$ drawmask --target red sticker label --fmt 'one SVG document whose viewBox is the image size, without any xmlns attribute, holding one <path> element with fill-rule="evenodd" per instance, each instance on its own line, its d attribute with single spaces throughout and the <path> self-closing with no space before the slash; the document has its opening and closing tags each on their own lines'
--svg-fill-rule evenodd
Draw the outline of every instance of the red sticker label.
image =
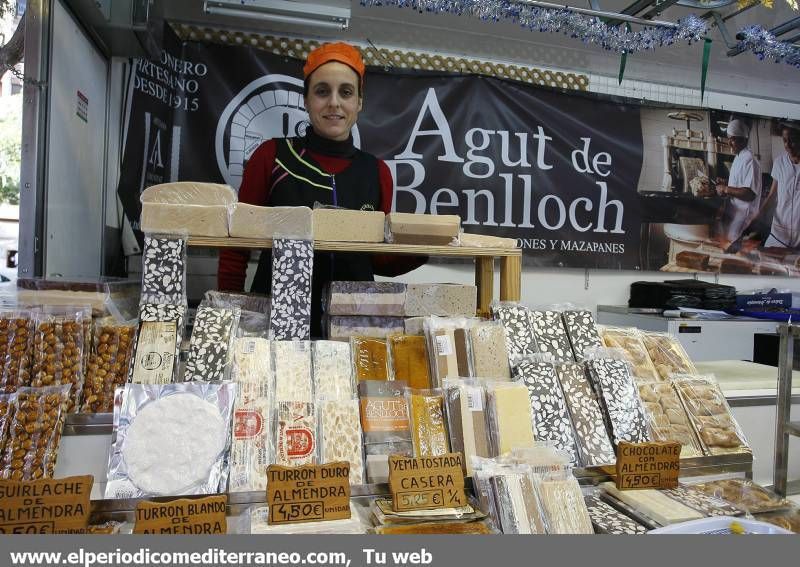
<svg viewBox="0 0 800 567">
<path fill-rule="evenodd" d="M 254 438 L 262 433 L 263 429 L 264 421 L 260 412 L 250 409 L 240 409 L 235 412 L 235 419 L 234 436 L 237 440 Z"/>
<path fill-rule="evenodd" d="M 290 428 L 285 431 L 287 442 L 287 455 L 291 458 L 302 458 L 311 454 L 314 448 L 314 444 L 313 435 L 311 431 L 305 428 Z"/>
</svg>

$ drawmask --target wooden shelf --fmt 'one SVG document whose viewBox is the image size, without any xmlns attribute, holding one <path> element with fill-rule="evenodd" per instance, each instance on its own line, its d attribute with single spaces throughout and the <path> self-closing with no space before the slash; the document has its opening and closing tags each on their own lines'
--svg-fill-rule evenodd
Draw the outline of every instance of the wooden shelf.
<svg viewBox="0 0 800 567">
<path fill-rule="evenodd" d="M 739 455 L 709 456 L 681 460 L 681 479 L 712 475 L 749 475 L 752 470 L 752 455 L 746 454 Z M 110 520 L 125 521 L 133 521 L 137 504 L 142 500 L 165 502 L 179 498 L 201 498 L 202 496 L 177 496 L 173 497 L 152 497 L 128 499 L 104 499 L 92 500 L 92 521 L 98 523 Z M 228 515 L 238 515 L 255 506 L 265 506 L 266 491 L 223 493 L 227 500 Z M 615 470 L 611 467 L 574 468 L 573 475 L 582 486 L 595 486 L 614 479 Z M 365 484 L 351 486 L 351 498 L 357 502 L 368 503 L 369 499 L 378 496 L 390 496 L 388 484 Z M 465 488 L 472 492 L 474 487 L 471 478 L 465 478 Z"/>
<path fill-rule="evenodd" d="M 412 255 L 444 256 L 455 257 L 521 257 L 521 249 L 469 247 L 412 245 L 323 241 L 315 240 L 314 244 L 315 250 L 333 252 L 350 253 L 366 253 Z M 197 237 L 189 237 L 189 246 L 217 248 L 262 249 L 272 247 L 272 239 Z"/>
<path fill-rule="evenodd" d="M 494 296 L 494 259 L 499 257 L 500 285 L 499 297 L 501 301 L 521 301 L 522 249 L 442 246 L 409 245 L 378 243 L 356 243 L 348 242 L 314 241 L 315 250 L 328 252 L 347 253 L 356 253 L 475 258 L 475 284 L 478 289 L 477 315 L 488 317 L 490 306 Z M 263 249 L 272 247 L 272 239 L 259 239 L 224 237 L 203 237 L 191 236 L 188 241 L 189 246 L 211 248 Z"/>
</svg>

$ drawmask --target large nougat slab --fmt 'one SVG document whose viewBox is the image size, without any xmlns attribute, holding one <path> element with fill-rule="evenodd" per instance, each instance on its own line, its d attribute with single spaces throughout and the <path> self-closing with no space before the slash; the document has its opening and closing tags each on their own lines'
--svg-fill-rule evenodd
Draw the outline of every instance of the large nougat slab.
<svg viewBox="0 0 800 567">
<path fill-rule="evenodd" d="M 406 299 L 407 288 L 406 284 L 393 282 L 355 281 L 334 281 L 329 284 L 327 313 L 331 315 L 350 315 L 388 317 L 403 317 Z"/>
<path fill-rule="evenodd" d="M 594 359 L 587 363 L 592 377 L 601 392 L 603 404 L 608 417 L 614 443 L 617 444 L 623 441 L 634 443 L 639 443 L 648 441 L 650 437 L 636 385 L 625 361 L 613 359 Z"/>
<path fill-rule="evenodd" d="M 536 342 L 539 352 L 551 354 L 556 362 L 572 362 L 574 359 L 572 350 L 567 333 L 563 325 L 560 312 L 551 310 L 545 310 L 543 311 L 535 310 L 531 312 L 531 321 Z"/>
<path fill-rule="evenodd" d="M 380 243 L 384 242 L 385 222 L 385 214 L 381 211 L 363 211 L 357 210 L 320 208 L 312 210 L 314 239 L 321 241 L 363 242 Z"/>
<path fill-rule="evenodd" d="M 458 380 L 447 382 L 445 389 L 445 402 L 447 409 L 446 414 L 448 422 L 448 428 L 452 452 L 463 452 L 467 476 L 471 476 L 473 471 L 472 456 L 489 457 L 491 452 L 486 424 L 486 405 L 485 392 L 481 386 Z"/>
<path fill-rule="evenodd" d="M 592 312 L 587 310 L 567 310 L 562 313 L 564 323 L 570 342 L 575 360 L 581 363 L 585 358 L 585 354 L 587 350 L 603 347 L 603 343 L 598 332 Z"/>
<path fill-rule="evenodd" d="M 460 374 L 459 361 L 455 333 L 456 329 L 449 327 L 428 327 L 426 331 L 432 363 L 433 373 L 433 380 L 436 385 L 442 384 L 446 378 L 458 378 Z"/>
<path fill-rule="evenodd" d="M 538 352 L 531 321 L 530 312 L 524 305 L 506 303 L 492 306 L 492 314 L 494 319 L 501 322 L 505 330 L 509 357 L 530 355 Z"/>
<path fill-rule="evenodd" d="M 708 517 L 723 516 L 735 516 L 744 512 L 721 498 L 717 497 L 711 496 L 689 485 L 682 484 L 675 488 L 661 491 L 671 498 L 678 501 Z"/>
<path fill-rule="evenodd" d="M 320 446 L 321 464 L 339 461 L 346 461 L 350 463 L 350 485 L 356 485 L 364 483 L 364 467 L 362 447 L 362 433 L 360 420 L 359 399 L 342 400 L 327 400 L 318 403 L 318 407 L 320 426 Z"/>
<path fill-rule="evenodd" d="M 545 531 L 533 486 L 528 475 L 523 473 L 508 470 L 496 475 L 491 478 L 492 487 L 495 494 L 501 527 L 504 534 L 541 534 Z"/>
<path fill-rule="evenodd" d="M 569 413 L 564 395 L 559 384 L 554 364 L 527 359 L 518 364 L 515 368 L 515 375 L 527 388 L 533 417 L 535 437 L 537 441 L 552 441 L 558 449 L 566 452 L 570 457 L 571 466 L 577 466 L 579 462 L 577 448 Z"/>
<path fill-rule="evenodd" d="M 653 441 L 675 441 L 682 445 L 681 458 L 689 458 L 703 456 L 702 447 L 697 438 L 684 408 L 672 385 L 668 383 L 651 383 L 649 384 L 639 384 L 638 389 L 641 398 Z"/>
<path fill-rule="evenodd" d="M 473 372 L 476 377 L 481 378 L 506 379 L 510 380 L 511 374 L 509 364 L 505 330 L 501 323 L 495 322 L 476 323 L 469 330 L 469 334 L 471 346 Z"/>
<path fill-rule="evenodd" d="M 141 302 L 173 303 L 178 304 L 186 302 L 186 272 L 187 242 L 185 237 L 174 235 L 154 235 L 146 234 L 144 238 L 144 246 L 142 256 L 142 279 Z"/>
<path fill-rule="evenodd" d="M 271 402 L 270 393 L 272 379 L 271 346 L 269 340 L 253 337 L 236 338 L 233 346 L 234 356 L 231 377 L 237 385 L 232 432 L 232 437 L 230 458 L 229 492 L 266 490 L 267 481 L 266 469 L 270 463 Z"/>
<path fill-rule="evenodd" d="M 404 396 L 406 384 L 400 381 L 377 381 L 369 380 L 358 383 L 358 391 L 361 408 L 361 419 L 364 436 L 364 444 L 369 445 L 382 445 L 389 449 L 389 445 L 394 443 L 407 444 L 408 450 L 410 456 L 412 442 L 408 406 Z M 390 454 L 377 451 L 373 454 Z"/>
<path fill-rule="evenodd" d="M 129 382 L 138 383 L 170 383 L 174 381 L 177 370 L 186 317 L 186 305 L 145 303 L 140 306 L 139 317 L 140 321 L 135 341 L 133 359 L 129 369 Z"/>
<path fill-rule="evenodd" d="M 594 534 L 594 529 L 578 482 L 571 474 L 555 473 L 547 473 L 540 477 L 538 475 L 536 484 L 541 501 L 543 514 L 549 534 Z"/>
<path fill-rule="evenodd" d="M 367 480 L 371 483 L 388 481 L 388 456 L 394 454 L 413 455 L 412 441 L 408 408 L 404 395 L 405 383 L 401 381 L 360 381 L 358 387 L 366 460 Z"/>
<path fill-rule="evenodd" d="M 599 495 L 588 495 L 584 497 L 589 514 L 596 533 L 615 535 L 638 535 L 645 534 L 649 531 L 646 527 L 627 516 L 601 499 Z"/>
<path fill-rule="evenodd" d="M 487 396 L 490 421 L 494 443 L 494 453 L 500 455 L 509 452 L 513 449 L 518 448 L 532 447 L 535 443 L 533 420 L 526 387 L 519 383 L 494 382 L 487 385 Z"/>
<path fill-rule="evenodd" d="M 608 435 L 600 406 L 589 382 L 585 375 L 583 366 L 576 363 L 557 364 L 557 372 L 560 383 L 572 420 L 575 432 L 576 442 L 581 461 L 584 466 L 597 466 L 614 464 L 616 460 L 615 452 Z"/>
<path fill-rule="evenodd" d="M 184 381 L 216 381 L 228 379 L 231 363 L 233 356 L 232 345 L 236 328 L 240 315 L 239 308 L 230 309 L 201 306 L 197 312 L 191 336 L 188 356 L 184 374 Z"/>
<path fill-rule="evenodd" d="M 140 223 L 142 232 L 158 232 L 185 231 L 189 236 L 228 237 L 228 227 L 229 211 L 227 206 L 206 206 L 186 204 L 179 205 L 154 203 L 143 203 Z"/>
<path fill-rule="evenodd" d="M 275 402 L 292 401 L 312 402 L 314 398 L 313 393 L 311 343 L 307 341 L 273 341 L 272 345 L 273 355 L 273 365 L 275 377 Z"/>
<path fill-rule="evenodd" d="M 272 346 L 269 340 L 257 337 L 243 337 L 234 339 L 233 348 L 233 366 L 230 379 L 240 384 L 257 384 L 262 386 L 267 390 L 271 389 L 274 377 L 272 362 Z"/>
<path fill-rule="evenodd" d="M 605 490 L 619 500 L 639 511 L 659 524 L 663 526 L 703 518 L 702 514 L 686 506 L 657 490 L 618 490 L 614 483 L 608 482 L 601 485 Z"/>
<path fill-rule="evenodd" d="M 267 239 L 288 236 L 311 239 L 313 232 L 311 208 L 305 207 L 264 207 L 241 203 L 237 203 L 230 216 L 230 236 L 244 238 L 256 238 Z"/>
<path fill-rule="evenodd" d="M 396 335 L 388 338 L 388 345 L 391 363 L 391 373 L 394 380 L 404 380 L 412 389 L 427 389 L 431 387 L 431 380 L 428 362 L 428 356 L 425 337 L 412 335 Z"/>
<path fill-rule="evenodd" d="M 312 293 L 311 288 L 313 265 L 313 242 L 308 240 L 278 238 L 274 241 L 272 252 L 272 277 L 271 294 L 272 300 L 270 316 L 270 337 L 275 340 L 289 340 L 293 339 L 306 340 L 310 339 L 310 326 Z"/>
<path fill-rule="evenodd" d="M 398 244 L 437 245 L 450 245 L 459 234 L 461 218 L 457 215 L 428 215 L 405 213 L 392 213 L 386 216 L 387 230 L 387 242 Z"/>
<path fill-rule="evenodd" d="M 386 341 L 381 339 L 375 339 L 363 337 L 353 337 L 350 342 L 353 360 L 353 365 L 357 381 L 372 380 L 380 380 L 384 381 L 389 379 L 387 356 L 388 355 Z"/>
<path fill-rule="evenodd" d="M 150 186 L 141 193 L 139 201 L 143 204 L 153 203 L 183 205 L 218 206 L 227 206 L 236 203 L 237 197 L 235 190 L 228 185 L 188 181 L 190 182 L 174 182 Z"/>
<path fill-rule="evenodd" d="M 421 316 L 455 316 L 474 317 L 477 306 L 477 287 L 472 285 L 448 284 L 408 284 L 404 311 L 404 315 L 408 317 Z"/>
<path fill-rule="evenodd" d="M 450 450 L 444 415 L 444 401 L 442 396 L 437 394 L 417 393 L 413 392 L 407 396 L 409 408 L 411 430 L 415 457 L 439 456 L 448 453 Z"/>
<path fill-rule="evenodd" d="M 317 400 L 350 400 L 355 394 L 354 379 L 350 345 L 349 343 L 337 341 L 314 341 L 313 346 L 313 361 L 315 396 Z"/>
</svg>

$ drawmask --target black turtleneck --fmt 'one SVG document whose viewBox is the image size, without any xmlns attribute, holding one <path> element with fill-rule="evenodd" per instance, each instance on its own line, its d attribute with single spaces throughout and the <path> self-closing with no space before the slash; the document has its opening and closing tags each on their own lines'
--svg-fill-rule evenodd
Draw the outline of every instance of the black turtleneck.
<svg viewBox="0 0 800 567">
<path fill-rule="evenodd" d="M 357 150 L 354 146 L 352 132 L 349 136 L 347 140 L 341 141 L 332 140 L 321 136 L 314 132 L 313 128 L 309 127 L 304 138 L 306 146 L 309 150 L 334 157 L 346 158 L 351 159 L 356 155 Z"/>
</svg>

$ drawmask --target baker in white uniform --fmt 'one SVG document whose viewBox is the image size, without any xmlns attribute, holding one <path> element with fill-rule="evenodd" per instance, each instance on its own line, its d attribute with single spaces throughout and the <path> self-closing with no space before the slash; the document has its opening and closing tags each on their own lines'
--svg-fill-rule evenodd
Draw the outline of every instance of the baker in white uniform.
<svg viewBox="0 0 800 567">
<path fill-rule="evenodd" d="M 762 207 L 762 212 L 767 213 L 777 199 L 777 205 L 772 220 L 770 234 L 765 243 L 765 247 L 773 247 L 800 248 L 800 124 L 784 124 L 782 130 L 782 136 L 785 152 L 780 154 L 774 161 L 771 174 L 773 180 L 770 191 Z"/>
<path fill-rule="evenodd" d="M 717 179 L 716 191 L 721 196 L 727 197 L 721 228 L 722 237 L 731 242 L 738 240 L 750 224 L 758 215 L 760 207 L 762 183 L 759 163 L 747 147 L 749 134 L 749 128 L 744 122 L 738 119 L 733 119 L 728 124 L 726 132 L 730 140 L 731 145 L 736 155 L 731 167 L 729 177 L 727 181 L 721 178 Z"/>
</svg>

